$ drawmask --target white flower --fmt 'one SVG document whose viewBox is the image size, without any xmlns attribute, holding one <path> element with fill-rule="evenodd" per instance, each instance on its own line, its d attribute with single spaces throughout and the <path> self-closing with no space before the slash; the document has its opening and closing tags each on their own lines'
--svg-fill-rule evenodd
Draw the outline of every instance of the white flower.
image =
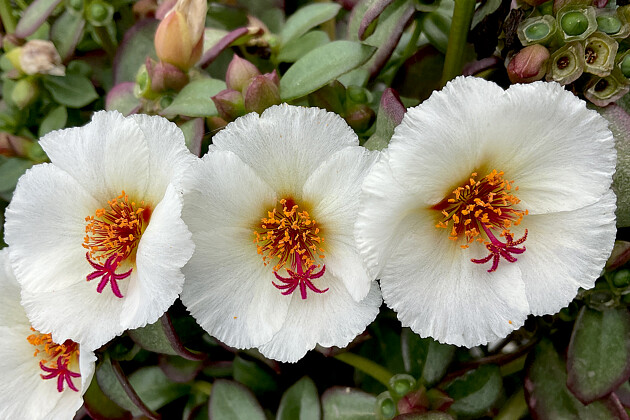
<svg viewBox="0 0 630 420">
<path fill-rule="evenodd" d="M 571 302 L 579 287 L 592 288 L 611 251 L 615 236 L 615 197 L 610 188 L 616 158 L 612 136 L 603 118 L 558 84 L 538 82 L 526 85 L 515 85 L 505 91 L 493 83 L 474 78 L 458 78 L 417 107 L 408 111 L 389 145 L 364 181 L 361 210 L 356 227 L 358 246 L 372 272 L 380 277 L 384 301 L 396 312 L 402 323 L 424 337 L 431 336 L 442 342 L 470 347 L 503 337 L 522 325 L 528 314 L 538 315 L 554 313 Z"/>
<path fill-rule="evenodd" d="M 9 263 L 7 247 L 0 252 L 0 331 L 4 342 L 0 349 L 0 369 L 2 376 L 0 383 L 0 418 L 16 420 L 50 420 L 71 419 L 83 403 L 82 398 L 91 381 L 94 370 L 96 357 L 91 351 L 71 341 L 64 342 L 62 346 L 52 342 L 50 334 L 41 334 L 32 328 L 24 310 L 20 304 L 20 288 L 14 276 Z"/>
<path fill-rule="evenodd" d="M 261 116 L 253 113 L 238 119 L 215 136 L 213 149 L 190 170 L 185 180 L 185 202 L 183 216 L 192 233 L 197 249 L 184 270 L 187 279 L 180 299 L 205 330 L 230 346 L 241 348 L 257 347 L 268 357 L 283 361 L 296 361 L 317 344 L 324 346 L 345 346 L 375 318 L 381 302 L 378 286 L 368 274 L 353 240 L 353 226 L 356 219 L 361 181 L 377 156 L 359 146 L 356 135 L 339 116 L 319 109 L 283 105 L 269 108 Z"/>
<path fill-rule="evenodd" d="M 180 293 L 184 280 L 181 269 L 191 256 L 194 248 L 189 231 L 181 219 L 182 193 L 178 183 L 189 163 L 194 160 L 185 147 L 183 135 L 175 125 L 160 117 L 137 115 L 126 118 L 116 112 L 98 112 L 87 126 L 52 132 L 39 141 L 53 163 L 34 166 L 20 179 L 6 214 L 5 238 L 10 247 L 10 257 L 17 278 L 22 287 L 23 304 L 34 327 L 41 331 L 50 331 L 56 341 L 74 340 L 90 348 L 97 348 L 125 330 L 155 322 L 171 305 Z"/>
</svg>

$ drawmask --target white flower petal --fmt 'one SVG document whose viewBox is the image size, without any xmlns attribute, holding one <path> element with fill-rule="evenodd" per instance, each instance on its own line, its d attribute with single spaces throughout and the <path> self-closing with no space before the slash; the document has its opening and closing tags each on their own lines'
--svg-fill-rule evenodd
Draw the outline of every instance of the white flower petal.
<svg viewBox="0 0 630 420">
<path fill-rule="evenodd" d="M 120 316 L 121 325 L 125 329 L 133 329 L 155 322 L 173 303 L 179 295 L 183 287 L 184 279 L 181 269 L 191 257 L 194 247 L 189 230 L 181 218 L 182 204 L 182 196 L 173 186 L 169 184 L 160 203 L 156 206 L 151 216 L 150 222 L 139 243 L 136 257 L 137 275 L 129 284 Z"/>
<path fill-rule="evenodd" d="M 162 197 L 169 183 L 177 187 L 189 165 L 196 160 L 194 155 L 187 149 L 182 131 L 173 123 L 161 117 L 142 114 L 135 114 L 130 116 L 137 124 L 139 128 L 143 133 L 148 146 L 148 169 L 144 176 L 148 178 L 149 185 L 143 200 L 147 201 L 158 202 Z"/>
<path fill-rule="evenodd" d="M 267 108 L 260 117 L 254 113 L 242 117 L 231 123 L 213 137 L 213 142 L 219 149 L 233 151 L 282 197 L 292 194 L 299 194 L 304 184 L 312 172 L 334 152 L 352 145 L 358 145 L 358 137 L 340 116 L 320 109 L 296 107 L 284 104 Z"/>
<path fill-rule="evenodd" d="M 20 178 L 11 202 L 6 211 L 5 240 L 10 246 L 10 254 L 14 270 L 21 286 L 33 291 L 50 291 L 83 281 L 90 272 L 90 268 L 86 261 L 86 251 L 82 246 L 85 234 L 85 217 L 93 214 L 99 204 L 71 176 L 53 165 L 41 163 L 28 171 Z"/>
<path fill-rule="evenodd" d="M 82 127 L 54 131 L 44 136 L 39 142 L 54 165 L 64 170 L 77 181 L 104 206 L 107 201 L 118 196 L 123 189 L 134 197 L 145 194 L 149 179 L 147 175 L 149 169 L 148 158 L 149 152 L 144 134 L 132 118 L 127 118 L 115 111 L 101 111 L 94 114 L 91 122 Z"/>
<path fill-rule="evenodd" d="M 304 200 L 312 205 L 313 216 L 322 230 L 324 241 L 323 247 L 326 251 L 324 261 L 327 269 L 338 278 L 342 280 L 355 301 L 360 301 L 368 294 L 373 277 L 369 276 L 365 265 L 357 250 L 354 235 L 354 225 L 357 219 L 357 205 L 361 191 L 362 182 L 378 155 L 360 147 L 349 147 L 333 154 L 328 160 L 321 164 L 309 178 L 304 186 L 303 193 Z"/>
<path fill-rule="evenodd" d="M 382 301 L 377 283 L 371 281 L 371 287 L 366 297 L 361 302 L 356 302 L 348 292 L 343 284 L 330 275 L 325 275 L 313 282 L 316 287 L 325 288 L 329 286 L 329 290 L 321 294 L 308 291 L 307 298 L 303 300 L 298 291 L 293 293 L 291 302 L 285 323 L 280 331 L 274 335 L 271 341 L 259 347 L 260 352 L 267 357 L 284 362 L 296 362 L 318 344 L 327 347 L 335 346 L 345 347 L 375 319 Z"/>
<path fill-rule="evenodd" d="M 20 287 L 15 278 L 9 261 L 8 248 L 3 248 L 0 253 L 0 326 L 16 326 L 20 324 L 26 325 L 30 328 L 30 324 L 20 303 Z"/>
<path fill-rule="evenodd" d="M 519 263 L 532 313 L 536 315 L 554 314 L 567 305 L 575 296 L 579 287 L 587 289 L 592 288 L 613 248 L 616 231 L 614 214 L 616 196 L 610 191 L 597 202 L 591 205 L 577 210 L 532 216 L 528 218 L 529 235 L 526 244 L 527 251 L 519 257 Z"/>
<path fill-rule="evenodd" d="M 271 267 L 264 265 L 261 256 L 257 254 L 251 229 L 224 227 L 208 231 L 196 232 L 193 228 L 193 239 L 196 245 L 195 252 L 183 271 L 187 279 L 180 298 L 191 314 L 208 333 L 232 347 L 241 348 L 256 347 L 270 340 L 283 324 L 289 304 L 290 298 L 284 296 L 271 284 L 275 279 Z"/>
<path fill-rule="evenodd" d="M 420 212 L 409 216 L 401 224 L 398 230 L 404 232 L 399 238 L 381 274 L 381 287 L 386 304 L 396 312 L 401 322 L 423 337 L 430 336 L 441 342 L 470 347 L 501 338 L 522 325 L 529 312 L 528 305 L 518 263 L 500 262 L 497 271 L 488 274 L 489 265 L 474 264 L 470 259 L 484 257 L 487 253 L 483 247 L 473 247 L 464 250 L 448 238 L 444 231 L 436 229 L 429 216 Z"/>
</svg>

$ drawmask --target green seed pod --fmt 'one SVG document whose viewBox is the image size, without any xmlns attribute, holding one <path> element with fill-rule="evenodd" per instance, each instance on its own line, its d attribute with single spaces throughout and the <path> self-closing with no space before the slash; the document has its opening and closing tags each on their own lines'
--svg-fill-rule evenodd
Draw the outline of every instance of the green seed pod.
<svg viewBox="0 0 630 420">
<path fill-rule="evenodd" d="M 630 33 L 630 26 L 624 14 L 620 13 L 616 10 L 606 9 L 598 9 L 596 19 L 598 26 L 598 30 L 617 40 L 625 39 Z"/>
<path fill-rule="evenodd" d="M 623 76 L 630 81 L 630 50 L 627 50 L 625 53 L 617 55 L 615 67 L 617 67 Z"/>
<path fill-rule="evenodd" d="M 517 34 L 524 47 L 532 44 L 540 44 L 547 45 L 553 40 L 557 30 L 556 22 L 551 15 L 546 15 L 527 19 L 522 22 L 521 23 L 518 28 Z"/>
<path fill-rule="evenodd" d="M 385 391 L 377 396 L 376 402 L 376 406 L 377 418 L 380 420 L 388 420 L 392 419 L 396 416 L 397 412 L 396 404 L 388 391 Z"/>
<path fill-rule="evenodd" d="M 618 48 L 618 43 L 613 39 L 607 35 L 601 32 L 596 32 L 587 39 L 584 44 L 584 56 L 585 66 L 584 71 L 602 77 L 609 75 L 613 68 Z"/>
<path fill-rule="evenodd" d="M 614 274 L 614 275 L 612 279 L 614 286 L 618 288 L 622 288 L 627 287 L 630 283 L 630 270 L 628 269 L 623 269 L 618 271 Z"/>
<path fill-rule="evenodd" d="M 578 79 L 583 74 L 584 68 L 584 48 L 582 44 L 578 42 L 571 42 L 559 49 L 551 56 L 548 70 L 546 77 L 546 81 L 554 81 L 564 85 L 571 83 Z"/>
<path fill-rule="evenodd" d="M 559 30 L 562 35 L 565 42 L 569 42 L 577 40 L 584 40 L 597 30 L 597 23 L 595 10 L 591 7 L 576 8 L 569 5 L 564 7 L 557 13 L 556 17 L 558 24 Z"/>
<path fill-rule="evenodd" d="M 393 396 L 397 398 L 401 398 L 409 392 L 416 386 L 416 382 L 415 378 L 407 374 L 396 374 L 390 379 L 389 384 L 390 392 Z"/>
<path fill-rule="evenodd" d="M 627 84 L 625 78 L 621 75 L 619 70 L 616 68 L 609 76 L 603 77 L 596 77 L 591 80 L 584 92 L 584 96 L 595 105 L 603 107 L 616 101 L 630 91 L 630 85 Z"/>
<path fill-rule="evenodd" d="M 109 24 L 112 20 L 114 12 L 114 7 L 108 3 L 103 1 L 98 0 L 94 0 L 86 7 L 86 11 L 85 16 L 87 21 L 94 26 L 103 26 Z"/>
<path fill-rule="evenodd" d="M 538 11 L 539 11 L 541 15 L 553 15 L 553 0 L 551 0 L 546 2 L 539 5 L 538 7 Z"/>
</svg>

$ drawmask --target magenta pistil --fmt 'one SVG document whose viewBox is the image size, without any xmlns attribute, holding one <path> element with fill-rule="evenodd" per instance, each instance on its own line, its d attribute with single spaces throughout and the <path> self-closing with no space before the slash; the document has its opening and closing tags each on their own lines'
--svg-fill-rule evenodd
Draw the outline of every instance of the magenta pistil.
<svg viewBox="0 0 630 420">
<path fill-rule="evenodd" d="M 86 253 L 86 258 L 89 264 L 96 270 L 86 277 L 87 281 L 90 281 L 97 278 L 101 278 L 101 279 L 97 287 L 97 292 L 101 293 L 109 282 L 111 286 L 112 291 L 117 298 L 124 298 L 120 291 L 117 281 L 124 279 L 130 276 L 132 269 L 124 273 L 114 273 L 123 257 L 121 256 L 113 255 L 108 258 L 104 265 L 101 265 L 95 262 L 90 259 L 89 253 Z"/>
<path fill-rule="evenodd" d="M 486 233 L 490 241 L 486 246 L 490 254 L 484 258 L 480 259 L 471 259 L 472 262 L 478 264 L 484 264 L 488 262 L 492 259 L 492 265 L 488 272 L 493 272 L 497 269 L 501 257 L 511 263 L 518 261 L 512 254 L 521 254 L 525 252 L 526 248 L 524 247 L 515 247 L 521 244 L 527 239 L 527 228 L 525 231 L 524 236 L 514 242 L 512 234 L 506 233 L 505 235 L 506 239 L 505 243 L 500 242 L 493 234 L 490 229 L 482 223 L 480 224 Z"/>
<path fill-rule="evenodd" d="M 283 277 L 274 272 L 275 277 L 284 284 L 279 285 L 274 282 L 271 283 L 277 288 L 282 291 L 282 295 L 288 295 L 294 292 L 299 285 L 302 300 L 307 299 L 307 288 L 318 294 L 325 293 L 328 289 L 320 290 L 314 285 L 311 280 L 319 278 L 325 273 L 325 264 L 319 272 L 313 272 L 317 267 L 316 265 L 312 265 L 304 272 L 302 266 L 302 262 L 299 258 L 298 261 L 294 266 L 295 271 L 287 269 L 289 277 Z"/>
<path fill-rule="evenodd" d="M 64 389 L 64 381 L 71 390 L 76 392 L 80 392 L 73 383 L 71 378 L 78 378 L 81 376 L 80 373 L 73 372 L 68 369 L 68 362 L 64 360 L 61 355 L 57 360 L 57 368 L 52 368 L 45 366 L 41 360 L 40 363 L 40 368 L 44 371 L 48 373 L 47 375 L 42 374 L 41 377 L 46 380 L 51 379 L 57 378 L 57 388 L 58 392 L 62 392 Z"/>
</svg>

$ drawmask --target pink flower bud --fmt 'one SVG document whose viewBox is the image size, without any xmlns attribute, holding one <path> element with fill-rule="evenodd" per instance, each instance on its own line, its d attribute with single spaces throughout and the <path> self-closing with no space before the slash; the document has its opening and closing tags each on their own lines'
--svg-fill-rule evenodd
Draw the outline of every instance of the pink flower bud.
<svg viewBox="0 0 630 420">
<path fill-rule="evenodd" d="M 229 65 L 226 74 L 226 84 L 228 88 L 243 93 L 253 78 L 261 74 L 254 64 L 236 55 L 235 54 Z"/>
<path fill-rule="evenodd" d="M 533 44 L 524 48 L 515 55 L 509 63 L 507 69 L 509 78 L 512 83 L 529 83 L 535 81 L 540 80 L 545 76 L 547 68 L 547 63 L 550 56 L 549 52 L 544 46 L 537 44 Z"/>
<path fill-rule="evenodd" d="M 245 111 L 243 103 L 243 97 L 241 93 L 237 91 L 229 89 L 225 89 L 211 98 L 217 109 L 221 118 L 226 121 L 232 121 L 245 114 Z"/>
<path fill-rule="evenodd" d="M 178 0 L 174 7 L 164 18 L 157 28 L 154 41 L 157 55 L 160 60 L 171 64 L 185 71 L 194 65 L 201 56 L 203 45 L 203 36 L 207 4 L 206 0 Z"/>
<path fill-rule="evenodd" d="M 245 110 L 248 112 L 253 112 L 262 113 L 264 110 L 273 105 L 280 104 L 281 100 L 278 87 L 274 82 L 264 75 L 260 75 L 255 77 L 247 88 L 244 100 Z"/>
</svg>

